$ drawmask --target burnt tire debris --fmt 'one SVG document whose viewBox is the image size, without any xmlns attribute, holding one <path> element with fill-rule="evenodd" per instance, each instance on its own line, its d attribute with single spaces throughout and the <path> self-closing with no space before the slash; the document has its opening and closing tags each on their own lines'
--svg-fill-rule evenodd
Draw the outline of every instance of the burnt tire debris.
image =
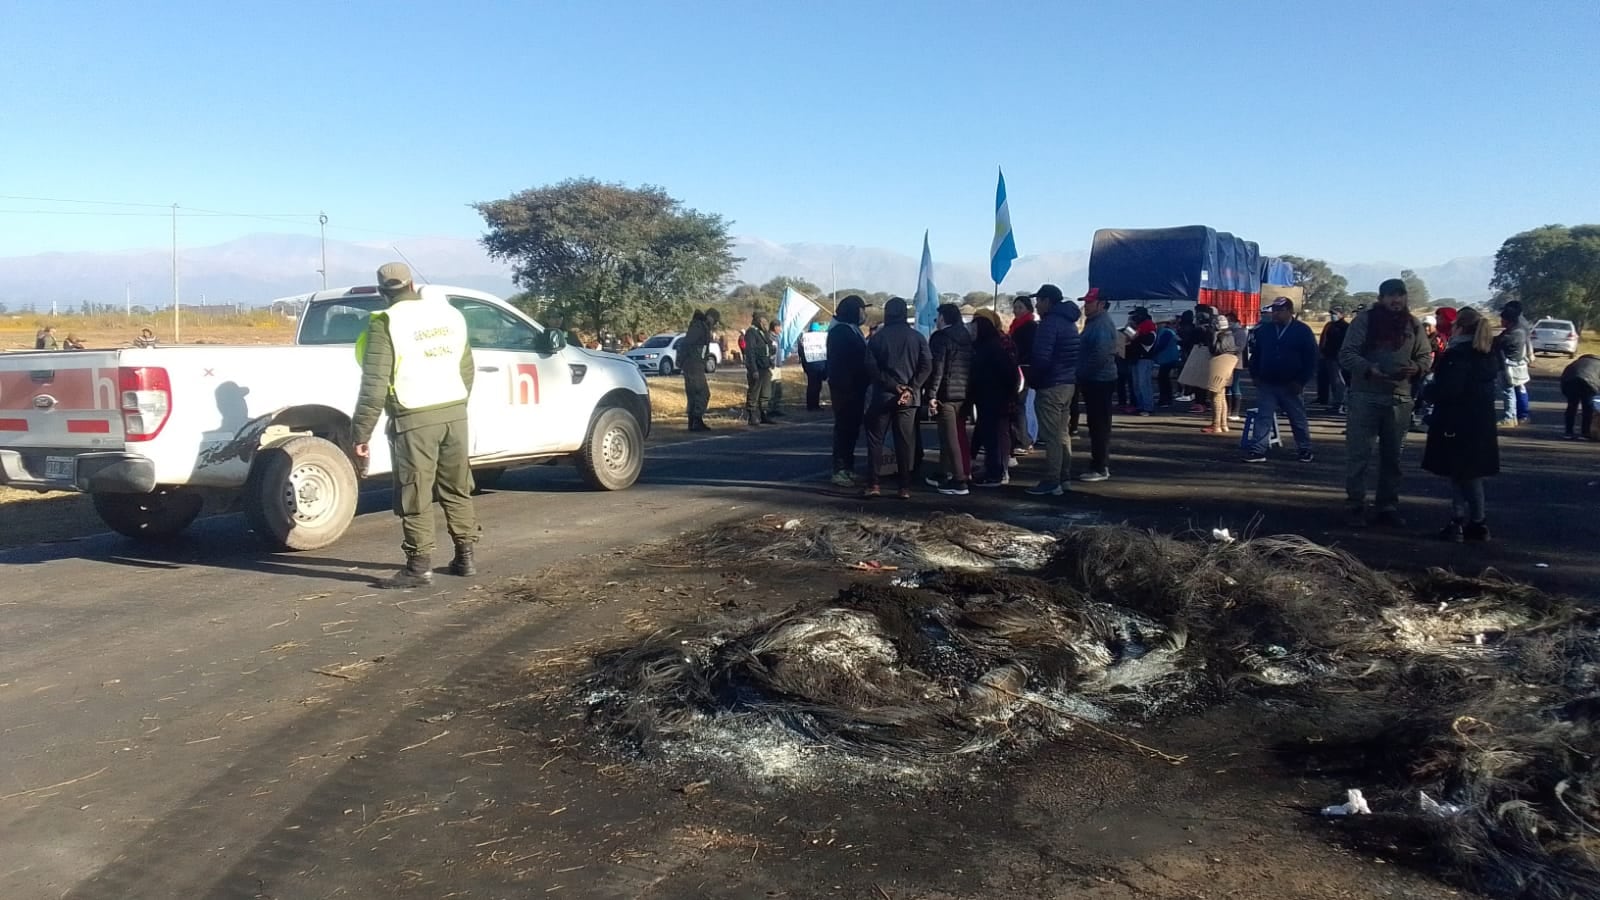
<svg viewBox="0 0 1600 900">
<path fill-rule="evenodd" d="M 942 778 L 970 777 L 980 762 L 1003 776 L 1005 763 L 1051 742 L 1134 730 L 1155 719 L 1237 701 L 1296 705 L 1324 725 L 1315 742 L 1282 744 L 1285 763 L 1360 782 L 1375 813 L 1339 820 L 1352 835 L 1402 849 L 1467 887 L 1524 899 L 1600 895 L 1600 612 L 1490 572 L 1472 578 L 1435 570 L 1407 580 L 1377 572 L 1345 552 L 1293 535 L 1223 541 L 1165 535 L 1119 526 L 1076 527 L 1046 534 L 962 515 L 919 523 L 837 518 L 755 522 L 708 531 L 679 548 L 689 558 L 744 558 L 805 569 L 869 563 L 897 568 L 763 618 L 688 622 L 600 655 L 574 696 L 606 743 L 638 760 L 790 784 L 880 779 L 914 789 Z"/>
</svg>

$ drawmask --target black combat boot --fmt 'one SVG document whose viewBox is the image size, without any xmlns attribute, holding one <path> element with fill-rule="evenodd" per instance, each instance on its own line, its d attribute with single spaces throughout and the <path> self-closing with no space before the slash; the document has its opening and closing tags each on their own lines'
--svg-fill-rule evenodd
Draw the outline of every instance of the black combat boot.
<svg viewBox="0 0 1600 900">
<path fill-rule="evenodd" d="M 388 579 L 379 583 L 380 587 L 388 589 L 410 589 L 432 585 L 432 570 L 430 557 L 426 554 L 409 555 L 404 567 Z"/>
<path fill-rule="evenodd" d="M 455 554 L 450 564 L 449 569 L 450 574 L 454 576 L 466 577 L 475 576 L 478 571 L 475 565 L 474 556 L 474 545 L 470 542 L 456 542 L 455 547 Z"/>
</svg>

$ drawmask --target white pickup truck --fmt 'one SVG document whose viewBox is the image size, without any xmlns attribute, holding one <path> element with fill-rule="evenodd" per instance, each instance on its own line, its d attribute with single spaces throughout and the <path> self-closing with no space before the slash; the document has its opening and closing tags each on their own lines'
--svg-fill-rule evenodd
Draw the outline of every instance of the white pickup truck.
<svg viewBox="0 0 1600 900">
<path fill-rule="evenodd" d="M 316 292 L 299 320 L 295 346 L 182 346 L 99 351 L 22 351 L 0 354 L 0 484 L 21 489 L 74 490 L 91 494 L 99 516 L 115 531 L 133 538 L 158 539 L 178 534 L 198 516 L 208 495 L 243 510 L 256 534 L 276 549 L 308 550 L 330 545 L 346 531 L 356 511 L 359 475 L 387 475 L 391 463 L 381 421 L 365 473 L 358 472 L 349 431 L 361 377 L 354 346 L 372 312 L 386 305 L 374 286 Z M 476 483 L 486 487 L 510 466 L 574 459 L 589 485 L 602 490 L 626 489 L 638 478 L 651 422 L 649 391 L 637 366 L 621 357 L 568 346 L 562 332 L 545 329 L 490 293 L 429 284 L 419 289 L 425 298 L 445 300 L 458 308 L 466 319 L 477 372 L 469 403 L 471 453 Z"/>
</svg>

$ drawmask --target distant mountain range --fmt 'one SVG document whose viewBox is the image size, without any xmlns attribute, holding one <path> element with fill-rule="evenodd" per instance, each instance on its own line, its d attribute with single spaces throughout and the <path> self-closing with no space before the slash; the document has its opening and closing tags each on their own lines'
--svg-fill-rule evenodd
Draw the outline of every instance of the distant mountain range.
<svg viewBox="0 0 1600 900">
<path fill-rule="evenodd" d="M 170 250 L 152 249 L 111 253 L 71 252 L 0 258 L 0 302 L 15 310 L 31 304 L 42 309 L 55 302 L 68 309 L 84 301 L 120 304 L 129 293 L 136 304 L 152 308 L 171 304 L 172 287 Z M 213 246 L 179 249 L 180 298 L 185 305 L 236 303 L 259 305 L 321 288 L 320 243 L 317 237 L 282 234 L 257 234 Z M 805 279 L 826 290 L 852 288 L 910 295 L 916 286 L 918 259 L 911 255 L 882 249 L 809 243 L 781 244 L 748 237 L 736 239 L 734 254 L 744 258 L 738 278 L 758 284 L 781 274 Z M 329 286 L 371 283 L 375 267 L 404 255 L 425 280 L 485 290 L 503 296 L 514 293 L 509 267 L 490 260 L 478 242 L 466 238 L 409 239 L 397 245 L 372 242 L 327 241 Z M 1087 288 L 1087 251 L 1065 251 L 1021 257 L 1013 265 L 1003 287 L 1016 291 L 1052 281 L 1072 295 Z M 1470 301 L 1488 299 L 1493 257 L 1462 257 L 1434 266 L 1412 265 L 1434 296 Z M 942 292 L 992 291 L 986 261 L 935 262 L 935 282 Z M 1382 279 L 1399 276 L 1401 263 L 1333 264 L 1334 270 L 1349 279 L 1352 291 L 1374 290 Z"/>
</svg>

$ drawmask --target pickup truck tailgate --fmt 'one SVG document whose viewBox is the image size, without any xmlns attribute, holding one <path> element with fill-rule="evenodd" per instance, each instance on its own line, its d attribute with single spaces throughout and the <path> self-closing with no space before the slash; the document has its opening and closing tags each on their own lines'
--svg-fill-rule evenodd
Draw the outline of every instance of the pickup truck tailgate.
<svg viewBox="0 0 1600 900">
<path fill-rule="evenodd" d="M 80 351 L 39 353 L 7 353 L 0 356 L 0 447 L 93 450 L 121 447 L 123 434 L 118 351 Z"/>
<path fill-rule="evenodd" d="M 141 389 L 150 370 L 120 366 L 120 351 L 0 353 L 0 483 L 19 487 L 88 489 L 91 485 L 115 484 L 124 490 L 149 490 L 149 478 L 127 476 L 129 456 L 124 450 L 128 429 L 155 418 L 138 408 L 123 409 L 125 404 L 145 405 L 153 395 Z"/>
</svg>

